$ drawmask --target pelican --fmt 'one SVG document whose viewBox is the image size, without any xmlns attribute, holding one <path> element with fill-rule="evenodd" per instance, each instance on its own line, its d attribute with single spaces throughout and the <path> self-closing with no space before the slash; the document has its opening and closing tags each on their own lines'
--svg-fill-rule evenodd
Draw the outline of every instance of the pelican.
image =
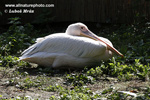
<svg viewBox="0 0 150 100">
<path fill-rule="evenodd" d="M 112 44 L 108 39 L 101 37 L 99 37 L 90 31 L 87 26 L 82 23 L 77 23 L 69 25 L 65 33 L 57 33 L 49 35 L 45 37 L 39 38 L 37 38 L 36 43 L 31 46 L 27 49 L 22 52 L 22 57 L 21 55 L 20 60 L 38 64 L 39 65 L 51 67 L 56 68 L 82 68 L 86 66 L 94 66 L 100 64 L 101 59 L 102 60 L 105 61 L 112 57 L 114 53 L 123 57 L 123 56 L 119 51 L 114 48 Z"/>
</svg>

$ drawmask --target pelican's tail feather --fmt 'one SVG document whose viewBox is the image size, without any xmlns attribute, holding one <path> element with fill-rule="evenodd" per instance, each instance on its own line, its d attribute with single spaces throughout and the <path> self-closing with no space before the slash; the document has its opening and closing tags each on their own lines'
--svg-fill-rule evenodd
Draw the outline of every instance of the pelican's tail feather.
<svg viewBox="0 0 150 100">
<path fill-rule="evenodd" d="M 20 60 L 25 61 L 27 61 L 31 58 L 26 56 L 22 56 L 20 57 L 19 58 L 19 62 Z"/>
</svg>

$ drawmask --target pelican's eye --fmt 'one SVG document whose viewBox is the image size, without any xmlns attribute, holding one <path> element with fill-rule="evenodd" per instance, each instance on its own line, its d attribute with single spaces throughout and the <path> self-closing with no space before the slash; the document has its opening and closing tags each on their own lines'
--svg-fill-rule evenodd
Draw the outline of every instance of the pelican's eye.
<svg viewBox="0 0 150 100">
<path fill-rule="evenodd" d="M 79 28 L 83 31 L 86 31 L 86 28 L 83 26 L 82 26 Z"/>
<path fill-rule="evenodd" d="M 81 27 L 81 29 L 84 29 L 84 27 Z"/>
</svg>

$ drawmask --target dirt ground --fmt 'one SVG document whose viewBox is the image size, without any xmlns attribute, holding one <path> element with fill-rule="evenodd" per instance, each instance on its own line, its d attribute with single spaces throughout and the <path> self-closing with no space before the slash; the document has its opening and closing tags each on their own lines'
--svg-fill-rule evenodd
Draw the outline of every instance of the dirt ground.
<svg viewBox="0 0 150 100">
<path fill-rule="evenodd" d="M 59 75 L 41 76 L 44 78 L 50 78 L 50 80 L 46 80 L 45 83 L 39 86 L 35 87 L 34 86 L 30 88 L 26 89 L 24 89 L 18 88 L 16 83 L 15 82 L 10 84 L 10 80 L 11 80 L 17 76 L 18 77 L 19 75 L 15 75 L 16 69 L 12 68 L 8 69 L 1 69 L 0 72 L 0 93 L 1 97 L 0 98 L 7 99 L 21 97 L 25 97 L 43 100 L 50 98 L 52 96 L 58 96 L 58 91 L 53 91 L 55 92 L 49 91 L 44 91 L 41 87 L 47 86 L 50 84 L 59 84 L 70 90 L 72 87 L 71 86 L 67 86 L 63 85 L 64 81 L 63 74 Z M 94 92 L 100 92 L 110 87 L 114 87 L 112 88 L 118 91 L 133 91 L 137 93 L 141 93 L 142 89 L 144 90 L 146 86 L 150 86 L 150 82 L 145 82 L 141 80 L 134 80 L 122 82 L 117 80 L 119 79 L 115 78 L 109 77 L 104 78 L 102 77 L 93 84 L 86 84 L 87 88 L 89 88 Z M 28 69 L 28 74 L 29 72 L 30 74 L 22 78 L 30 78 L 34 80 L 39 69 L 34 68 L 29 70 Z M 24 71 L 22 70 L 19 71 L 22 72 L 18 74 L 20 74 L 26 72 L 27 70 L 25 68 Z"/>
</svg>

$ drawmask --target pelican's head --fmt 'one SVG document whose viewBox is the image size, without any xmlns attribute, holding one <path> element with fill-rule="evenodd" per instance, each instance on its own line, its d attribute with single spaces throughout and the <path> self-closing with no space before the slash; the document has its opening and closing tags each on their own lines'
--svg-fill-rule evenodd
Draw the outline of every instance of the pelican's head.
<svg viewBox="0 0 150 100">
<path fill-rule="evenodd" d="M 106 42 L 99 38 L 99 37 L 89 30 L 87 26 L 82 23 L 77 23 L 69 25 L 66 31 L 67 34 L 75 36 L 82 36 L 87 37 L 93 39 L 97 41 L 100 41 L 106 44 L 108 48 L 109 49 L 115 53 L 123 57 L 123 55 L 117 50 L 115 48 L 111 46 Z"/>
<path fill-rule="evenodd" d="M 80 35 L 86 31 L 88 31 L 88 30 L 87 26 L 82 23 L 77 23 L 69 25 L 66 31 L 67 34 L 75 36 L 82 36 Z"/>
</svg>

